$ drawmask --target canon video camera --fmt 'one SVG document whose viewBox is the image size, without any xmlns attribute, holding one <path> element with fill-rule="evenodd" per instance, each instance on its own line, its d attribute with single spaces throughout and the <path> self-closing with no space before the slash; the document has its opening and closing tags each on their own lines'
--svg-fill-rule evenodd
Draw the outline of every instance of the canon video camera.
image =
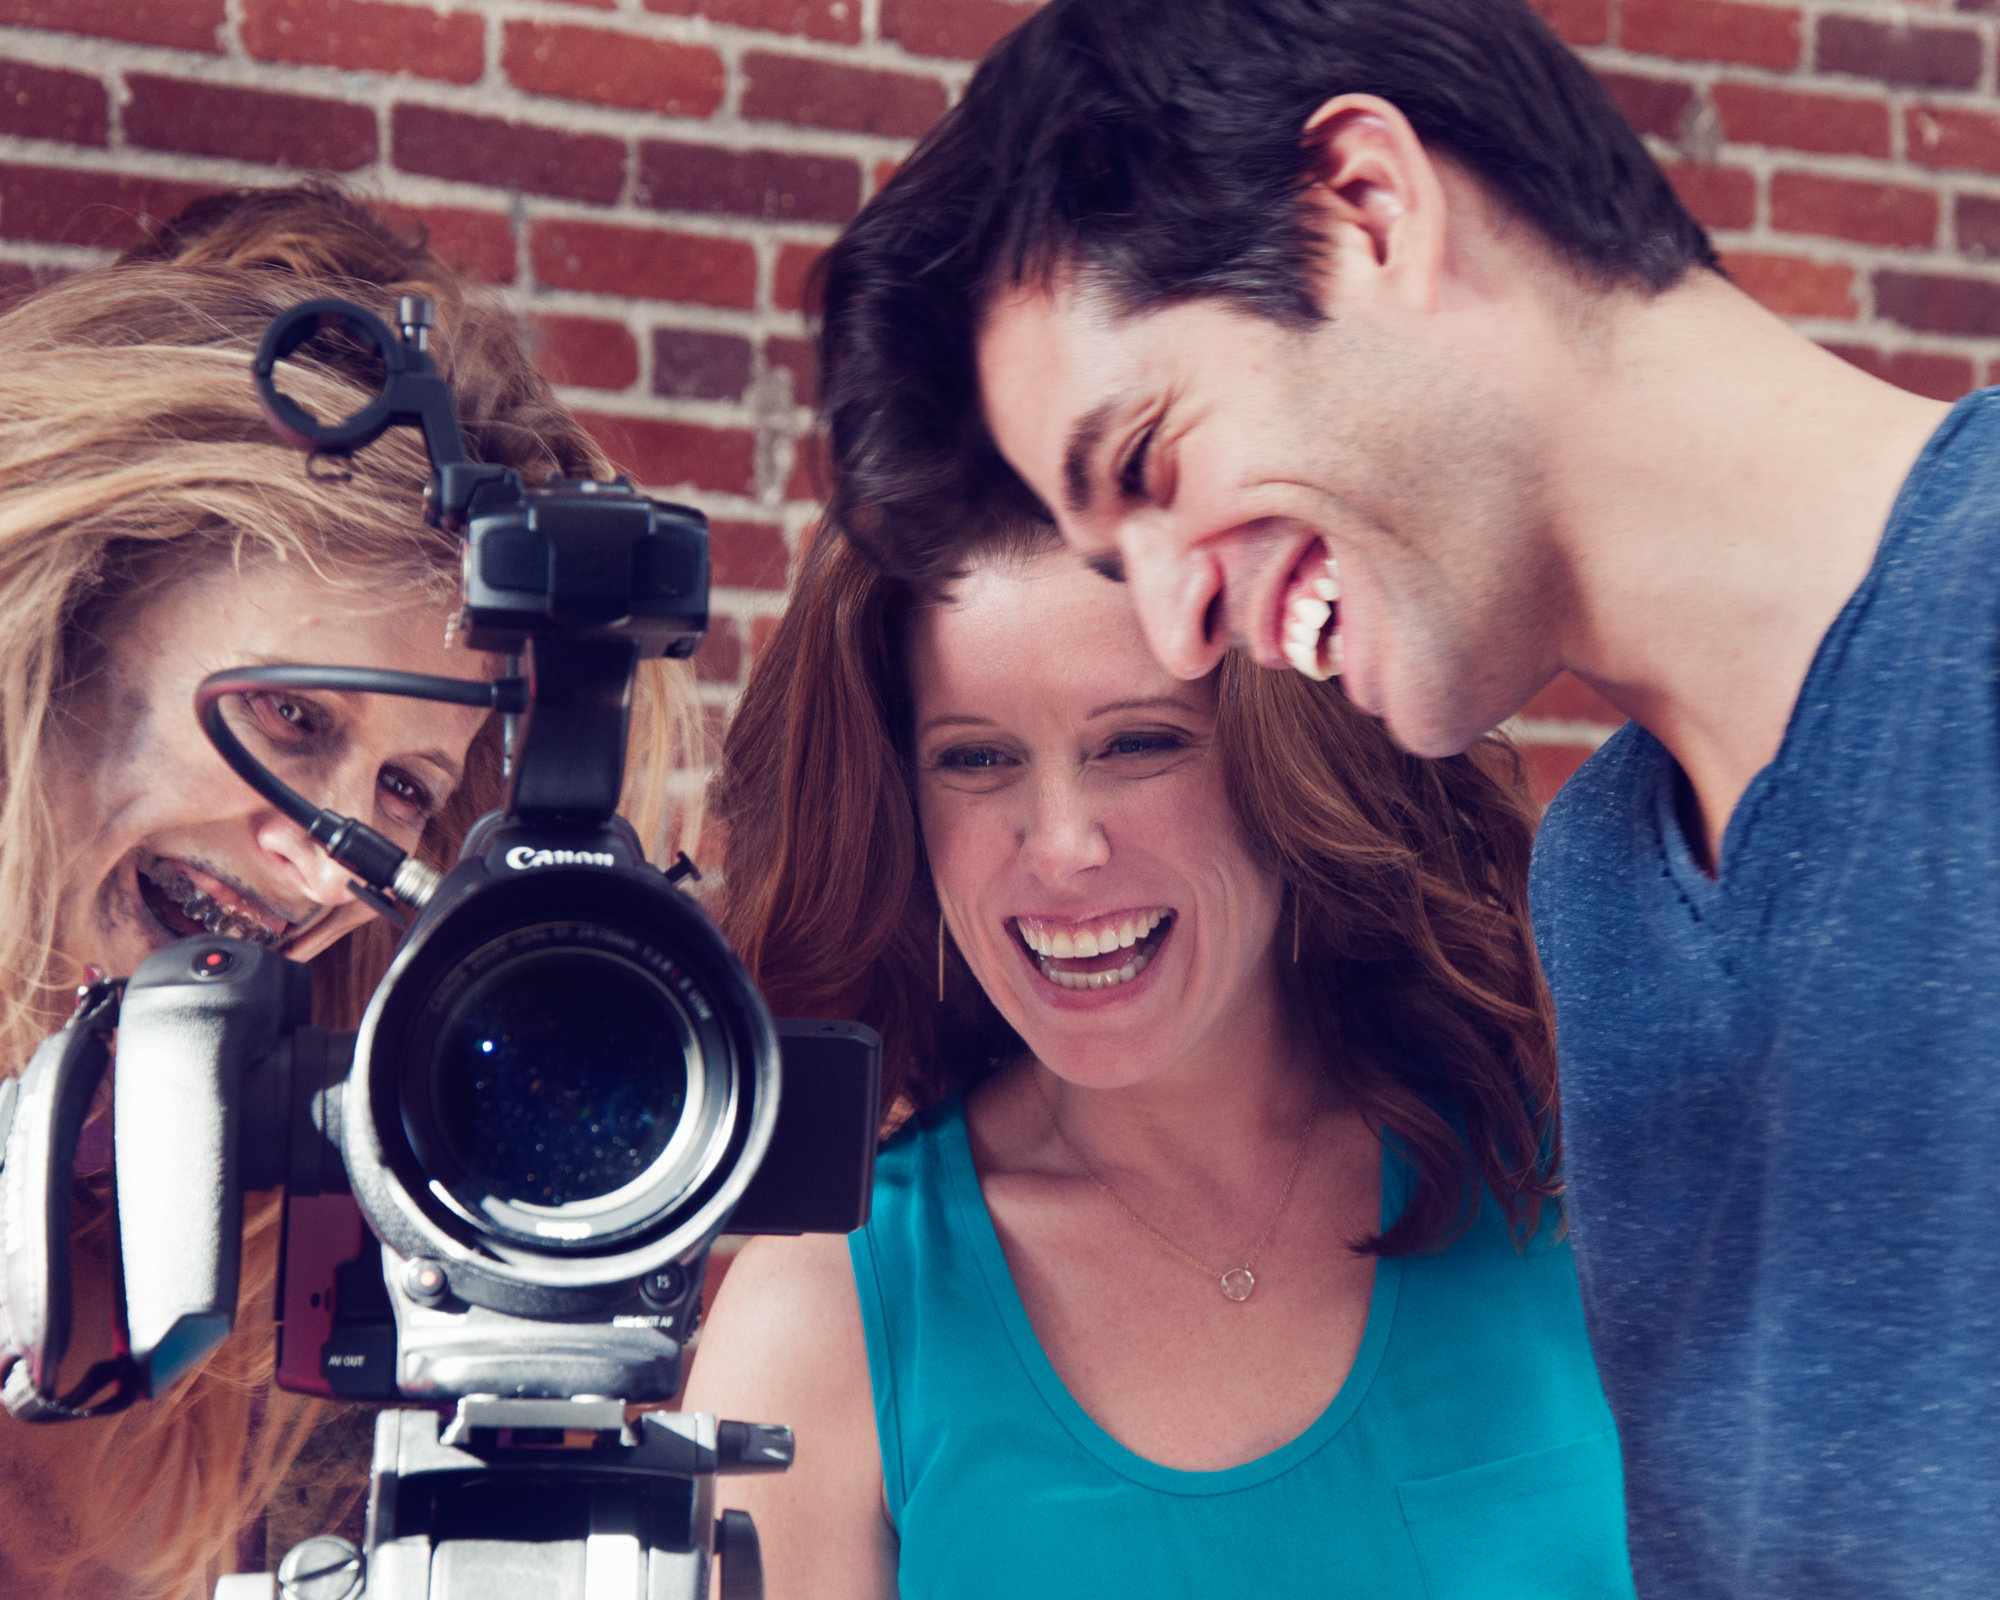
<svg viewBox="0 0 2000 1600">
<path fill-rule="evenodd" d="M 737 1554 L 735 1593 L 753 1593 L 758 1559 L 746 1518 L 712 1527 L 710 1473 L 782 1469 L 791 1456 L 785 1429 L 626 1412 L 677 1394 L 710 1246 L 720 1232 L 848 1232 L 866 1219 L 878 1118 L 879 1042 L 857 1023 L 774 1023 L 733 952 L 677 882 L 692 867 L 652 868 L 617 810 L 634 673 L 641 658 L 692 654 L 707 628 L 708 532 L 700 512 L 646 498 L 621 479 L 525 485 L 516 471 L 468 461 L 449 391 L 426 348 L 431 306 L 406 297 L 395 333 L 358 304 L 314 299 L 275 320 L 253 368 L 272 424 L 305 449 L 352 453 L 398 423 L 421 427 L 433 465 L 425 515 L 463 538 L 462 644 L 526 662 L 526 676 L 461 680 L 358 668 L 274 665 L 217 673 L 200 685 L 195 714 L 229 765 L 355 875 L 355 890 L 409 930 L 356 1035 L 311 1028 L 308 969 L 249 941 L 199 936 L 162 948 L 125 981 L 96 984 L 20 1077 L 0 1085 L 0 1294 L 15 1355 L 0 1394 L 16 1417 L 86 1418 L 165 1391 L 228 1335 L 236 1310 L 244 1190 L 283 1187 L 287 1217 L 279 1305 L 280 1383 L 335 1396 L 422 1403 L 379 1418 L 366 1554 L 351 1551 L 354 1584 L 311 1591 L 381 1597 L 705 1593 L 711 1541 Z M 440 875 L 358 821 L 320 808 L 275 777 L 236 737 L 221 713 L 230 696 L 309 689 L 393 694 L 490 708 L 510 718 L 507 802 L 472 828 L 456 866 Z M 76 1146 L 117 1029 L 113 1150 L 125 1347 L 60 1394 L 56 1372 L 68 1340 L 69 1191 Z M 357 343 L 381 359 L 383 391 L 344 423 L 322 423 L 280 390 L 281 365 L 317 336 Z M 638 1589 L 588 1564 L 632 1557 Z"/>
</svg>

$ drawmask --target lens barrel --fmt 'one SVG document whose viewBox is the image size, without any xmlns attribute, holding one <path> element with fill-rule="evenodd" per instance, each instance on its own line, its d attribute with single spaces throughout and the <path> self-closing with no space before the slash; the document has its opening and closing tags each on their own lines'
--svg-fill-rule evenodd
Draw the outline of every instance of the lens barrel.
<svg viewBox="0 0 2000 1600">
<path fill-rule="evenodd" d="M 444 1261 L 460 1296 L 496 1309 L 548 1316 L 563 1292 L 627 1283 L 705 1246 L 755 1172 L 776 1120 L 779 1058 L 770 1017 L 740 964 L 703 913 L 653 869 L 614 859 L 627 852 L 552 847 L 508 829 L 455 868 L 408 938 L 364 1018 L 343 1121 L 344 1155 L 354 1191 L 382 1235 L 399 1253 Z"/>
</svg>

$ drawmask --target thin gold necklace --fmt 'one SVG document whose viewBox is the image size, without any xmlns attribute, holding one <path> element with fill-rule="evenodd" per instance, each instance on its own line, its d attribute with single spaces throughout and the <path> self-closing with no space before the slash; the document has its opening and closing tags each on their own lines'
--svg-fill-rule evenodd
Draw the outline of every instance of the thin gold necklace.
<svg viewBox="0 0 2000 1600">
<path fill-rule="evenodd" d="M 1109 1198 L 1128 1218 L 1164 1247 L 1217 1282 L 1223 1297 L 1238 1304 L 1249 1300 L 1256 1286 L 1254 1263 L 1277 1224 L 1300 1171 L 1320 1109 L 1324 1076 L 1317 1081 L 1313 1103 L 1281 1193 L 1265 1226 L 1250 1247 L 1241 1266 L 1217 1270 L 1178 1244 L 1136 1213 L 1099 1174 L 1064 1131 L 1053 1099 L 1039 1076 L 1035 1079 L 1058 1139 L 1089 1180 Z"/>
</svg>

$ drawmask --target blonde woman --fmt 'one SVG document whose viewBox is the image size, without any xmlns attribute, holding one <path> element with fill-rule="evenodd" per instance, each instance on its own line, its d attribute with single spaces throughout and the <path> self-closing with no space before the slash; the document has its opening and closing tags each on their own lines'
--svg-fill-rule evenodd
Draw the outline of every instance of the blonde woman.
<svg viewBox="0 0 2000 1600">
<path fill-rule="evenodd" d="M 452 644 L 457 540 L 423 525 L 419 495 L 429 469 L 419 440 L 398 429 L 335 470 L 316 470 L 264 426 L 248 370 L 258 338 L 276 312 L 317 294 L 341 293 L 387 316 L 402 292 L 437 301 L 436 351 L 455 392 L 473 457 L 518 468 L 529 478 L 602 474 L 606 463 L 531 368 L 510 318 L 472 298 L 435 258 L 336 195 L 307 189 L 215 197 L 114 266 L 77 275 L 0 315 L 0 1071 L 17 1071 L 38 1038 L 59 1023 L 87 966 L 123 974 L 159 945 L 205 928 L 256 939 L 313 964 L 320 1023 L 351 1026 L 386 962 L 393 939 L 348 892 L 346 873 L 225 769 L 196 728 L 190 707 L 195 683 L 221 668 L 286 659 L 470 675 L 496 668 Z M 204 1597 L 320 1416 L 316 1403 L 271 1390 L 275 1196 L 251 1199 L 238 1331 L 176 1392 L 107 1420 L 36 1427 L 0 1418 L 0 1594 L 123 1600 Z M 499 798 L 497 730 L 472 712 L 399 700 L 317 694 L 249 696 L 228 710 L 234 727 L 296 787 L 438 860 L 449 860 L 468 821 Z M 639 688 L 626 812 L 653 849 L 666 843 L 665 787 L 690 687 L 683 666 L 658 663 Z M 110 1325 L 105 1185 L 79 1178 L 77 1331 L 66 1377 L 105 1351 Z M 366 378 L 333 349 L 289 379 L 287 389 L 323 416 L 350 414 L 365 398 Z"/>
</svg>

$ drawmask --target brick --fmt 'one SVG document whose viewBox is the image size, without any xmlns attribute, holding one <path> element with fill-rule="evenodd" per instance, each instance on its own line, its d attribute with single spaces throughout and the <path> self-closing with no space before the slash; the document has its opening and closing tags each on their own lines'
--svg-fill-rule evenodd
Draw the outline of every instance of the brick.
<svg viewBox="0 0 2000 1600">
<path fill-rule="evenodd" d="M 1756 216 L 1756 181 L 1753 174 L 1741 168 L 1684 163 L 1668 163 L 1661 169 L 1690 213 L 1706 227 L 1716 229 L 1743 229 L 1753 226 Z"/>
<path fill-rule="evenodd" d="M 109 135 L 109 98 L 103 82 L 95 77 L 13 61 L 0 61 L 0 133 L 58 141 L 76 145 L 105 146 Z"/>
<path fill-rule="evenodd" d="M 687 329 L 659 328 L 653 333 L 653 392 L 667 398 L 729 400 L 740 399 L 749 384 L 752 371 L 752 347 L 749 340 L 737 335 Z"/>
<path fill-rule="evenodd" d="M 1973 260 L 2000 259 L 2000 199 L 1962 194 L 1956 199 L 1954 213 L 1954 231 L 1959 252 Z"/>
<path fill-rule="evenodd" d="M 750 642 L 753 663 L 762 656 L 776 632 L 781 619 L 773 616 L 758 616 L 752 620 Z"/>
<path fill-rule="evenodd" d="M 393 108 L 391 130 L 394 165 L 407 172 L 507 189 L 601 203 L 616 201 L 623 187 L 626 161 L 625 141 L 608 136 L 567 132 L 553 128 L 403 103 Z"/>
<path fill-rule="evenodd" d="M 1771 312 L 1783 317 L 1850 318 L 1855 315 L 1854 270 L 1843 264 L 1822 262 L 1803 257 L 1770 253 L 1724 252 L 1723 265 L 1735 283 Z"/>
<path fill-rule="evenodd" d="M 543 315 L 533 319 L 529 329 L 536 366 L 555 384 L 611 390 L 626 389 L 636 382 L 639 371 L 638 347 L 630 331 L 621 322 L 580 316 Z"/>
<path fill-rule="evenodd" d="M 400 229 L 422 229 L 429 247 L 445 262 L 479 282 L 499 285 L 513 282 L 517 272 L 516 248 L 510 221 L 504 214 L 451 207 L 412 207 L 376 201 L 370 207 Z"/>
<path fill-rule="evenodd" d="M 645 0 L 646 9 L 656 13 L 703 17 L 711 21 L 779 34 L 852 44 L 860 41 L 860 0 Z"/>
<path fill-rule="evenodd" d="M 139 147 L 258 162 L 295 169 L 349 171 L 373 163 L 378 152 L 376 116 L 371 108 L 336 101 L 128 72 L 126 82 L 130 97 L 123 114 L 124 142 Z"/>
<path fill-rule="evenodd" d="M 710 49 L 578 25 L 508 22 L 505 29 L 502 64 L 508 80 L 525 92 L 666 115 L 707 116 L 721 104 L 725 85 L 722 59 Z"/>
<path fill-rule="evenodd" d="M 2000 117 L 1991 113 L 1932 106 L 1915 106 L 1906 111 L 1906 145 L 1909 161 L 1920 166 L 2000 172 Z"/>
<path fill-rule="evenodd" d="M 635 200 L 656 209 L 734 214 L 771 220 L 845 222 L 858 210 L 860 195 L 859 165 L 851 159 L 765 150 L 733 150 L 671 141 L 642 141 Z"/>
<path fill-rule="evenodd" d="M 807 310 L 806 299 L 813 271 L 825 250 L 824 246 L 787 243 L 780 247 L 775 266 L 773 285 L 773 303 L 777 309 L 791 311 Z"/>
<path fill-rule="evenodd" d="M 1580 678 L 1572 677 L 1568 672 L 1558 672 L 1538 695 L 1521 708 L 1521 715 L 1556 722 L 1593 722 L 1600 727 L 1613 728 L 1625 720 L 1625 714 Z"/>
<path fill-rule="evenodd" d="M 748 310 L 755 304 L 755 252 L 746 241 L 697 236 L 666 230 L 576 221 L 550 220 L 534 224 L 529 241 L 531 266 L 537 282 L 543 286 L 648 299 L 706 304 Z"/>
<path fill-rule="evenodd" d="M 1678 138 L 1682 122 L 1694 100 L 1695 89 L 1687 83 L 1622 72 L 1600 71 L 1596 75 L 1625 120 L 1638 132 L 1668 139 Z"/>
<path fill-rule="evenodd" d="M 217 54 L 221 53 L 220 31 L 226 22 L 226 0 L 0 0 L 0 23 Z"/>
<path fill-rule="evenodd" d="M 1011 3 L 1007 0 L 881 0 L 880 36 L 915 54 L 976 61 L 998 41 L 1034 14 L 1036 5 Z"/>
<path fill-rule="evenodd" d="M 785 499 L 789 501 L 819 501 L 824 499 L 827 485 L 831 482 L 830 464 L 823 435 L 816 431 L 796 438 L 794 464 L 785 489 Z"/>
<path fill-rule="evenodd" d="M 1936 241 L 1941 206 L 1935 192 L 1899 185 L 1862 182 L 1803 173 L 1779 172 L 1771 181 L 1771 226 L 1780 232 L 1838 237 L 1893 247 L 1928 248 Z"/>
<path fill-rule="evenodd" d="M 1816 36 L 1815 65 L 1819 71 L 1853 74 L 1892 84 L 1941 88 L 1970 88 L 1978 85 L 1981 69 L 1981 40 L 1972 28 L 1918 26 L 1836 14 L 1820 18 Z"/>
<path fill-rule="evenodd" d="M 1803 47 L 1802 12 L 1791 6 L 1734 3 L 1730 0 L 1623 0 L 1620 15 L 1620 42 L 1627 50 L 1682 59 L 1738 63 L 1775 69 L 1793 68 L 1800 63 Z"/>
<path fill-rule="evenodd" d="M 1727 137 L 1731 142 L 1766 145 L 1832 154 L 1855 154 L 1885 158 L 1891 153 L 1888 108 L 1878 100 L 1798 92 L 1736 83 L 1719 83 L 1710 91 Z"/>
<path fill-rule="evenodd" d="M 746 54 L 742 64 L 746 82 L 740 112 L 745 117 L 896 137 L 919 137 L 943 114 L 948 101 L 939 79 L 906 73 L 854 67 L 804 57 L 752 51 Z"/>
<path fill-rule="evenodd" d="M 782 592 L 787 586 L 789 555 L 781 529 L 771 524 L 732 520 L 717 520 L 710 523 L 711 581 L 717 587 L 751 589 Z"/>
<path fill-rule="evenodd" d="M 248 54 L 259 59 L 395 74 L 399 73 L 463 84 L 476 83 L 485 73 L 485 20 L 475 12 L 440 13 L 427 7 L 370 0 L 246 0 L 241 39 Z"/>
<path fill-rule="evenodd" d="M 709 682 L 735 683 L 740 678 L 744 655 L 742 635 L 734 619 L 727 616 L 711 615 L 709 629 L 694 659 L 697 679 Z"/>
<path fill-rule="evenodd" d="M 1957 400 L 1975 386 L 1974 364 L 1965 357 L 1930 352 L 1906 351 L 1887 354 L 1873 347 L 1829 343 L 1824 347 L 1857 367 L 1909 391 L 1945 401 Z"/>
<path fill-rule="evenodd" d="M 1609 0 L 1532 0 L 1533 7 L 1559 38 L 1572 45 L 1595 45 L 1609 42 Z"/>
<path fill-rule="evenodd" d="M 890 159 L 880 159 L 874 163 L 870 175 L 870 195 L 880 193 L 900 168 L 901 162 Z"/>
<path fill-rule="evenodd" d="M 686 422 L 578 411 L 577 416 L 615 464 L 642 485 L 662 489 L 690 487 L 720 493 L 749 494 L 754 488 L 754 436 L 748 429 L 711 427 Z"/>
<path fill-rule="evenodd" d="M 795 404 L 809 406 L 817 403 L 817 351 L 814 343 L 807 339 L 773 336 L 765 340 L 765 351 L 767 367 L 788 372 L 791 376 L 791 392 Z"/>
<path fill-rule="evenodd" d="M 28 165 L 0 164 L 0 237 L 120 249 L 145 241 L 152 225 L 175 217 L 194 199 L 213 192 L 213 187 L 130 175 Z"/>
<path fill-rule="evenodd" d="M 1982 337 L 2000 336 L 2000 281 L 1879 270 L 1874 276 L 1876 316 L 1916 331 Z"/>
</svg>

